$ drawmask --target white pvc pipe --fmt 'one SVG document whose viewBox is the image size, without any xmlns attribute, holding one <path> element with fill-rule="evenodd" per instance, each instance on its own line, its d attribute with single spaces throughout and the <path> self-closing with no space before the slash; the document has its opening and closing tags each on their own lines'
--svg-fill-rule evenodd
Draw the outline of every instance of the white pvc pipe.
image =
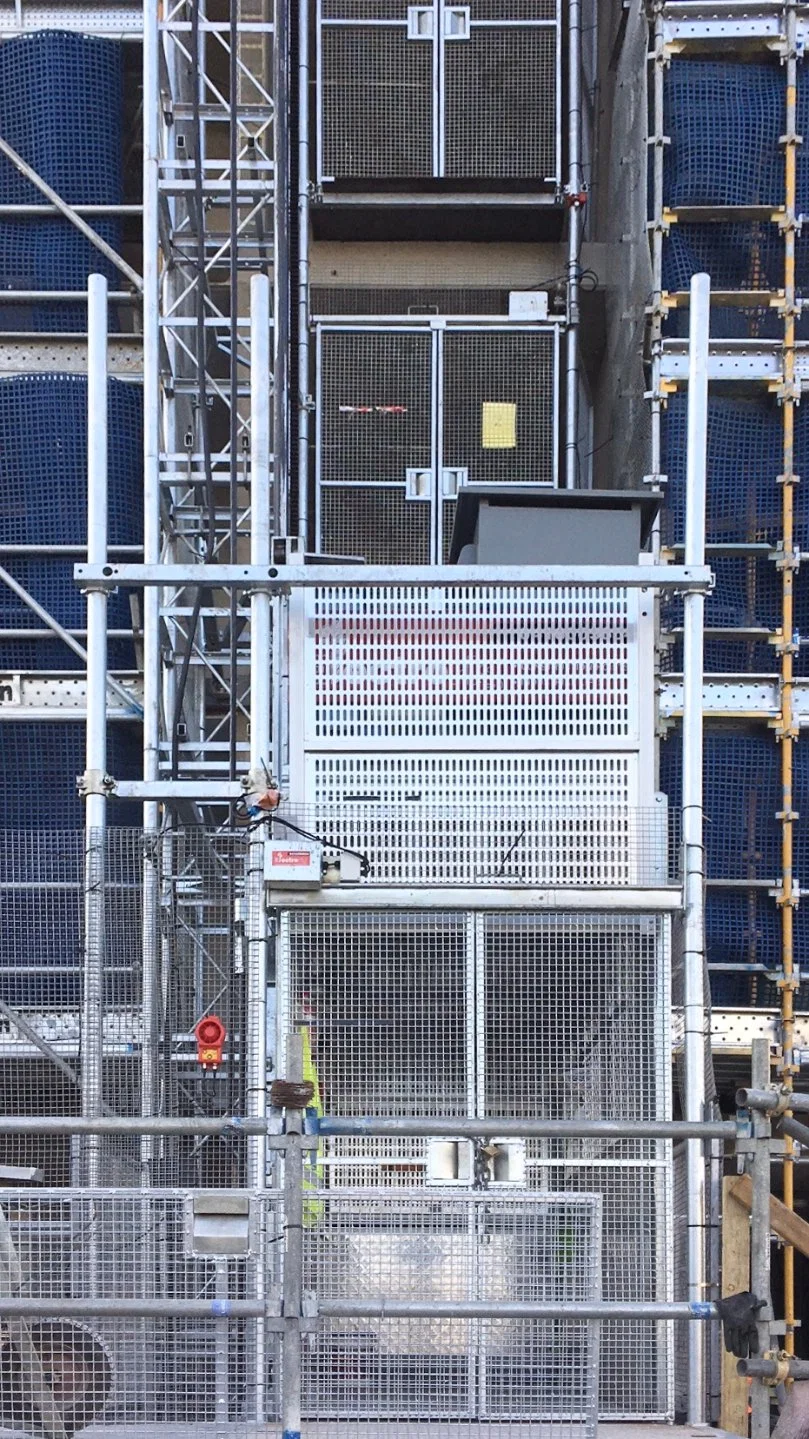
<svg viewBox="0 0 809 1439">
<path fill-rule="evenodd" d="M 684 598 L 683 701 L 683 736 L 684 992 L 685 1120 L 698 1121 L 705 1118 L 706 1086 L 706 1037 L 703 826 L 703 735 L 702 722 L 704 594 L 694 591 Z M 710 322 L 710 278 L 704 274 L 694 275 L 691 284 L 685 542 L 685 566 L 705 564 L 709 326 Z M 687 1140 L 688 1287 L 690 1303 L 706 1300 L 706 1170 L 702 1144 L 697 1138 Z M 705 1369 L 703 1336 L 699 1325 L 689 1327 L 688 1422 L 693 1425 L 705 1423 Z"/>
<path fill-rule="evenodd" d="M 101 785 L 107 766 L 106 734 L 107 722 L 107 593 L 100 587 L 87 590 L 87 650 L 86 777 L 91 787 L 85 805 L 85 910 L 82 1062 L 82 1114 L 89 1119 L 102 1113 L 103 1016 L 103 982 L 105 903 L 106 796 Z M 107 561 L 107 514 L 108 433 L 107 414 L 108 370 L 107 339 L 107 280 L 95 274 L 88 279 L 88 382 L 87 445 L 88 515 L 87 561 L 103 567 Z M 100 1150 L 97 1138 L 89 1140 L 85 1181 L 92 1186 L 100 1182 Z"/>
</svg>

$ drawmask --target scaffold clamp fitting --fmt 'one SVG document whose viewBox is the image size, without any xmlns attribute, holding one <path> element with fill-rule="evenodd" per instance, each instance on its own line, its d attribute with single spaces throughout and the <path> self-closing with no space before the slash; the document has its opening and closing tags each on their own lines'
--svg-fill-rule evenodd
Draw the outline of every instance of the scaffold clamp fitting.
<svg viewBox="0 0 809 1439">
<path fill-rule="evenodd" d="M 99 769 L 88 769 L 76 779 L 78 794 L 83 798 L 93 795 L 99 795 L 107 797 L 114 793 L 116 785 L 115 778 Z"/>
</svg>

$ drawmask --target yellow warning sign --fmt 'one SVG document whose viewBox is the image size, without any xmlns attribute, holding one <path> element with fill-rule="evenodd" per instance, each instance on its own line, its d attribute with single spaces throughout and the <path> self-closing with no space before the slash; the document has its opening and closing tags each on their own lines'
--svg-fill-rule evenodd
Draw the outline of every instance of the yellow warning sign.
<svg viewBox="0 0 809 1439">
<path fill-rule="evenodd" d="M 482 449 L 506 449 L 517 448 L 516 426 L 517 405 L 509 402 L 482 402 Z"/>
</svg>

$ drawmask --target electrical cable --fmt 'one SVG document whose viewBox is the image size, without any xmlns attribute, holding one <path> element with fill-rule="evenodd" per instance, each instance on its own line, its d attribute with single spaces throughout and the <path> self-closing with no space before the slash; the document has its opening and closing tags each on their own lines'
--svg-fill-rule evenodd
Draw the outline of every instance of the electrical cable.
<svg viewBox="0 0 809 1439">
<path fill-rule="evenodd" d="M 324 848 L 353 856 L 360 861 L 362 878 L 367 878 L 371 872 L 370 860 L 366 854 L 355 850 L 323 836 L 312 833 L 296 825 L 284 817 L 273 813 L 263 815 L 248 826 L 251 832 L 264 823 L 280 823 L 294 833 L 311 842 L 321 844 Z"/>
</svg>

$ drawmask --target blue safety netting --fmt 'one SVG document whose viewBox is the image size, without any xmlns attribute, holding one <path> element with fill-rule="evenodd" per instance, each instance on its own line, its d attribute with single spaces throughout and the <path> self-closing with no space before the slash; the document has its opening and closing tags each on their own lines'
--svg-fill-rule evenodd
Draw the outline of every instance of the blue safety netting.
<svg viewBox="0 0 809 1439">
<path fill-rule="evenodd" d="M 83 544 L 87 539 L 87 377 L 50 375 L 22 377 L 0 381 L 0 530 L 6 543 L 32 545 Z M 108 488 L 109 536 L 110 544 L 138 544 L 142 538 L 142 392 L 139 388 L 111 379 L 108 399 L 109 447 Z M 6 568 L 66 629 L 85 628 L 86 601 L 71 577 L 75 558 L 6 556 Z M 0 669 L 76 669 L 82 665 L 62 641 L 54 640 L 0 639 Z M 42 629 L 44 624 L 6 585 L 0 585 L 0 629 Z M 129 595 L 122 591 L 109 597 L 109 629 L 131 629 Z M 135 661 L 130 641 L 110 641 L 110 667 L 130 667 Z"/>
<path fill-rule="evenodd" d="M 12 220 L 0 219 L 0 288 L 7 291 L 34 290 L 86 290 L 89 273 L 103 273 L 112 288 L 125 288 L 127 283 L 116 267 L 67 220 L 57 217 L 29 217 Z M 0 303 L 0 331 L 86 333 L 88 308 L 85 303 L 49 303 L 45 293 L 41 301 Z M 93 217 L 93 229 L 117 252 L 121 249 L 121 223 L 115 219 Z M 117 309 L 113 304 L 109 312 L 109 331 L 118 330 Z"/>
<path fill-rule="evenodd" d="M 122 202 L 123 102 L 122 46 L 118 43 L 68 32 L 42 31 L 0 43 L 0 134 L 64 200 L 73 203 L 116 204 Z M 8 204 L 48 204 L 46 199 L 4 156 L 0 156 L 0 202 Z"/>
<path fill-rule="evenodd" d="M 668 207 L 724 205 L 779 205 L 784 198 L 784 160 L 780 139 L 784 131 L 785 101 L 784 77 L 779 63 L 746 63 L 734 60 L 674 59 L 665 76 L 665 126 L 671 142 L 664 151 L 664 202 Z"/>
<path fill-rule="evenodd" d="M 780 770 L 780 750 L 773 736 L 763 731 L 733 729 L 705 733 L 704 768 L 705 848 L 707 877 L 774 881 L 781 871 L 781 825 L 776 815 L 783 809 Z M 682 739 L 676 731 L 661 745 L 660 783 L 674 809 L 682 805 Z M 809 822 L 794 826 L 794 866 L 796 875 L 809 874 Z M 797 744 L 794 755 L 794 794 L 806 794 L 809 781 L 809 746 Z"/>
<path fill-rule="evenodd" d="M 709 890 L 706 899 L 705 921 L 706 933 L 706 956 L 709 964 L 757 964 L 774 973 L 781 967 L 781 916 L 774 899 L 758 890 L 728 892 Z M 713 1004 L 724 1005 L 748 1005 L 753 1002 L 764 1007 L 777 1008 L 781 1003 L 776 983 L 766 975 L 741 972 L 734 974 L 723 972 L 709 975 Z M 793 938 L 793 958 L 795 967 L 804 973 L 809 967 L 809 926 L 801 922 L 799 912 Z M 798 1007 L 805 1009 L 809 1003 L 809 985 L 803 985 L 797 996 Z"/>
<path fill-rule="evenodd" d="M 715 542 L 766 541 L 775 544 L 782 530 L 782 493 L 777 479 L 783 468 L 783 415 L 776 402 L 768 397 L 737 399 L 712 395 L 709 400 L 708 421 L 708 472 L 706 518 L 706 539 Z M 662 419 L 662 466 L 667 479 L 662 527 L 666 543 L 684 540 L 686 479 L 687 393 L 679 392 L 671 397 Z M 795 490 L 797 516 L 796 542 L 809 540 L 809 492 L 805 498 L 800 485 Z M 802 454 L 809 460 L 809 414 L 796 413 L 796 469 Z"/>
<path fill-rule="evenodd" d="M 76 792 L 76 777 L 85 770 L 85 730 L 82 722 L 43 721 L 19 723 L 9 721 L 0 726 L 0 748 L 5 782 L 0 788 L 0 829 L 76 829 L 84 825 L 84 803 Z M 108 726 L 108 771 L 118 779 L 133 779 L 142 776 L 142 744 L 139 727 L 116 721 Z M 117 825 L 137 825 L 141 820 L 140 807 L 134 803 L 116 801 L 110 812 L 110 821 Z"/>
</svg>

